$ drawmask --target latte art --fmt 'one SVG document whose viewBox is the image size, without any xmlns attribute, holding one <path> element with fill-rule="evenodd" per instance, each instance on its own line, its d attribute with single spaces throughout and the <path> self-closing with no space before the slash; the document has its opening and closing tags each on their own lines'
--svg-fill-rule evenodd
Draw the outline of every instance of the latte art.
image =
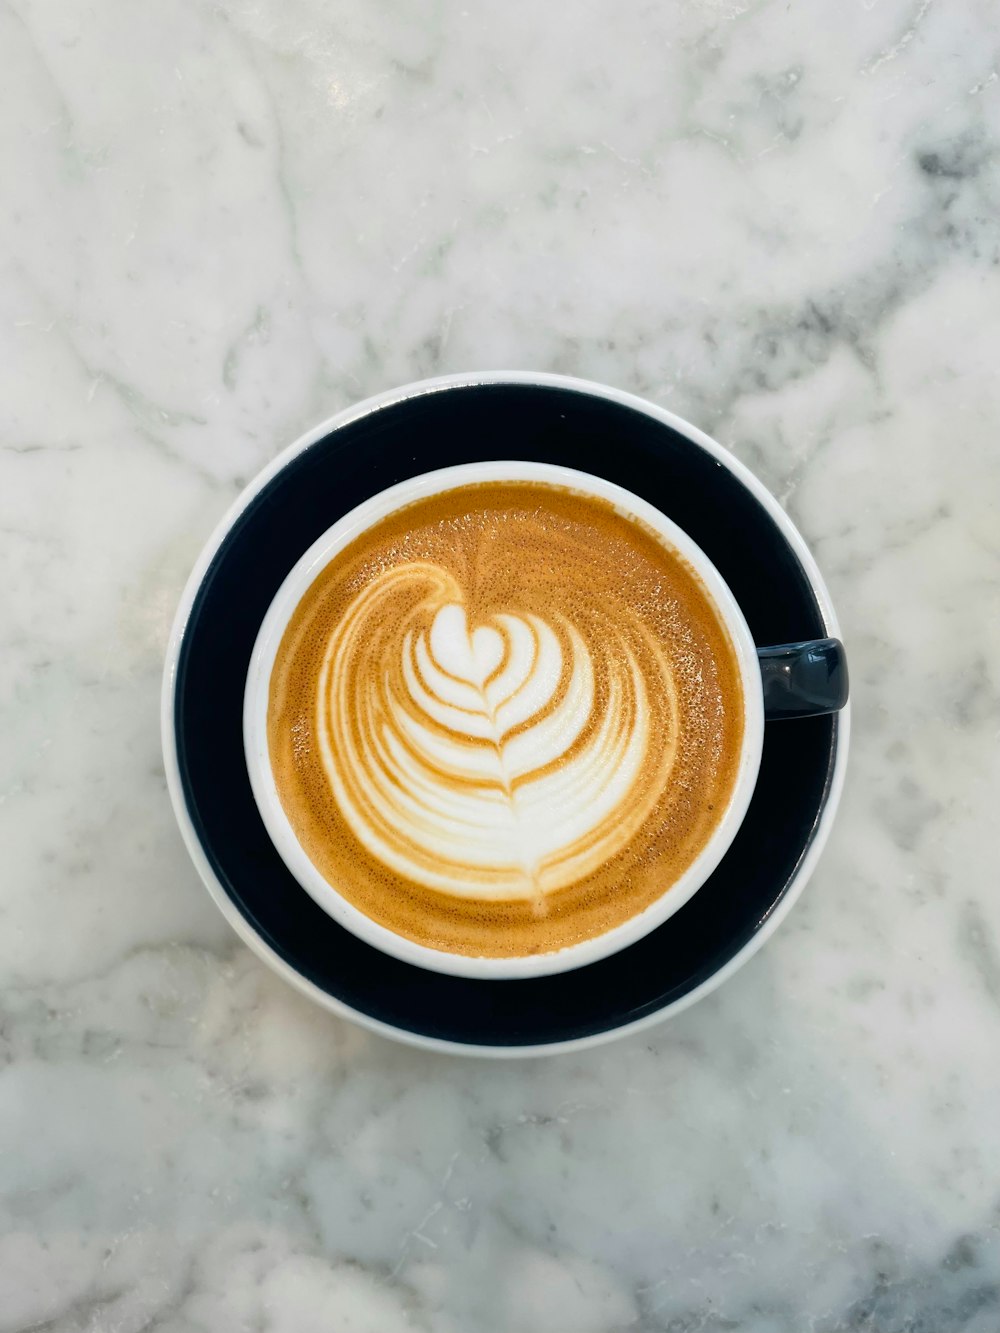
<svg viewBox="0 0 1000 1333">
<path fill-rule="evenodd" d="M 656 784 L 641 782 L 650 748 L 651 714 L 643 672 L 627 638 L 614 633 L 601 645 L 591 645 L 566 616 L 499 610 L 482 624 L 470 625 L 464 591 L 453 575 L 433 563 L 414 562 L 388 570 L 357 596 L 331 637 L 319 676 L 316 728 L 325 773 L 351 830 L 365 847 L 394 871 L 430 888 L 467 898 L 532 899 L 552 893 L 595 871 L 626 846 L 656 799 Z M 651 640 L 646 649 L 658 668 L 653 685 L 667 696 L 669 740 L 675 737 L 676 696 L 665 657 Z M 659 782 L 668 779 L 675 747 L 661 746 Z"/>
<path fill-rule="evenodd" d="M 384 928 L 425 946 L 471 956 L 516 957 L 551 951 L 599 935 L 626 921 L 667 893 L 711 838 L 733 792 L 743 735 L 742 685 L 733 645 L 696 573 L 657 534 L 603 500 L 543 482 L 472 484 L 419 500 L 369 527 L 330 560 L 302 597 L 279 644 L 270 679 L 267 715 L 268 752 L 277 794 L 296 839 L 330 888 Z"/>
</svg>

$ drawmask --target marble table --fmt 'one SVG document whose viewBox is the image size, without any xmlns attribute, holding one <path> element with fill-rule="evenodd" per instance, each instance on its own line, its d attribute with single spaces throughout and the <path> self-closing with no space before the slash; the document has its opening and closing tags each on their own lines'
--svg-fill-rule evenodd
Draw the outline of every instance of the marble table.
<svg viewBox="0 0 1000 1333">
<path fill-rule="evenodd" d="M 0 6 L 0 977 L 0 1333 L 364 1333 L 840 1333 L 995 1333 L 1000 1327 L 1000 374 L 1000 14 L 990 0 L 664 0 L 655 4 L 360 0 L 5 1 Z M 156 715 L 163 648 L 178 593 L 200 545 L 245 481 L 306 427 L 366 394 L 435 372 L 512 366 L 571 372 L 640 392 L 709 430 L 763 477 L 811 541 L 838 603 L 854 666 L 854 745 L 842 815 L 816 875 L 783 929 L 739 975 L 704 1002 L 644 1036 L 572 1056 L 494 1064 L 404 1049 L 315 1010 L 239 945 L 207 897 L 182 848 L 165 792 Z"/>
</svg>

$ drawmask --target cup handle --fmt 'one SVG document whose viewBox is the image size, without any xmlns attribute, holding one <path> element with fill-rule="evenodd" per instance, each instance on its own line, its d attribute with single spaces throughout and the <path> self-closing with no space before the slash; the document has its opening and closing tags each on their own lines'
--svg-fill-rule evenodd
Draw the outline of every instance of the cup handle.
<svg viewBox="0 0 1000 1333">
<path fill-rule="evenodd" d="M 828 714 L 842 709 L 848 700 L 849 686 L 848 668 L 843 644 L 837 639 L 827 638 L 758 648 L 757 652 L 761 671 L 765 720 L 808 717 Z"/>
</svg>

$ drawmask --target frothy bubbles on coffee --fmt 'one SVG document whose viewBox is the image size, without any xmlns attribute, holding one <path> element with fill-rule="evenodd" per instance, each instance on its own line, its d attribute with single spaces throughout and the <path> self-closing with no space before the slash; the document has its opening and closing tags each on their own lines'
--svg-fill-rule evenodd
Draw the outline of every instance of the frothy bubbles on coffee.
<svg viewBox="0 0 1000 1333">
<path fill-rule="evenodd" d="M 742 688 L 733 644 L 697 574 L 650 529 L 600 499 L 543 483 L 482 483 L 420 500 L 370 528 L 331 561 L 303 596 L 279 646 L 268 695 L 268 747 L 278 793 L 297 838 L 329 884 L 373 920 L 418 943 L 472 956 L 520 956 L 550 951 L 603 933 L 630 918 L 668 891 L 712 836 L 732 793 L 742 742 Z"/>
</svg>

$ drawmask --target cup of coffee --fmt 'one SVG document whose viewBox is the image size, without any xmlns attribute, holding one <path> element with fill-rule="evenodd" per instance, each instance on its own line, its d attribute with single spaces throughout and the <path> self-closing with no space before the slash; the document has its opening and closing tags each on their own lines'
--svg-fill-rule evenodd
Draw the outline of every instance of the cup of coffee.
<svg viewBox="0 0 1000 1333">
<path fill-rule="evenodd" d="M 438 972 L 495 979 L 543 976 L 594 962 L 636 941 L 678 911 L 704 883 L 734 840 L 753 796 L 767 718 L 833 711 L 846 700 L 846 666 L 834 639 L 758 649 L 737 603 L 715 567 L 682 529 L 641 498 L 599 477 L 545 463 L 489 462 L 447 468 L 394 485 L 340 519 L 308 549 L 283 582 L 260 628 L 247 676 L 243 723 L 246 760 L 254 797 L 273 843 L 296 880 L 333 919 L 388 954 Z"/>
</svg>

